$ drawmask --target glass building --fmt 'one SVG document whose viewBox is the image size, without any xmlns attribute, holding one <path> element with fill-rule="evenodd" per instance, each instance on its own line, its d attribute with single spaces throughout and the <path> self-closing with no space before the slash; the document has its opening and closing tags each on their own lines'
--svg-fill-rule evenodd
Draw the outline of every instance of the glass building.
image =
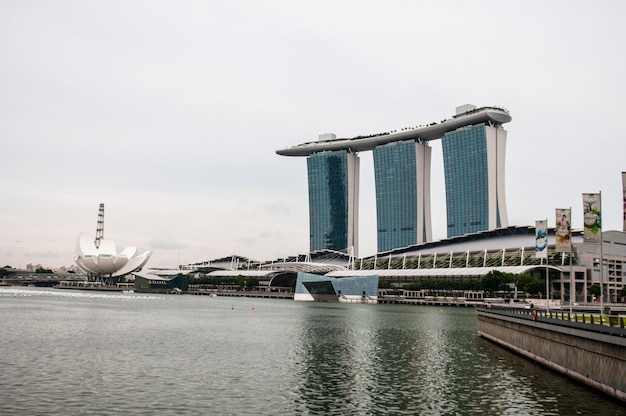
<svg viewBox="0 0 626 416">
<path fill-rule="evenodd" d="M 298 272 L 296 282 L 294 298 L 295 301 L 312 301 L 333 302 L 356 303 L 376 303 L 378 296 L 379 275 L 373 275 L 354 277 L 334 278 L 303 272 Z"/>
<path fill-rule="evenodd" d="M 309 194 L 310 244 L 310 251 L 329 249 L 358 255 L 358 201 L 359 157 L 347 150 L 339 150 L 312 154 L 307 159 Z"/>
<path fill-rule="evenodd" d="M 508 226 L 508 222 L 505 198 L 504 175 L 506 136 L 506 130 L 481 123 L 477 125 L 460 128 L 444 135 L 442 140 L 445 180 L 447 219 L 447 238 Z"/>
<path fill-rule="evenodd" d="M 339 139 L 332 133 L 321 134 L 318 139 L 275 151 L 281 156 L 307 156 L 309 195 L 310 251 L 328 249 L 345 252 L 358 257 L 358 215 L 359 165 L 358 152 L 373 151 L 376 196 L 377 234 L 377 251 L 382 252 L 432 241 L 430 188 L 431 174 L 431 140 L 441 140 L 443 149 L 447 216 L 447 237 L 506 227 L 508 222 L 505 198 L 504 164 L 507 133 L 501 126 L 511 121 L 510 113 L 502 107 L 477 107 L 471 104 L 456 107 L 456 114 L 442 121 L 374 134 Z"/>
<path fill-rule="evenodd" d="M 430 171 L 431 151 L 430 147 L 417 141 L 411 140 L 391 143 L 376 147 L 373 151 L 376 194 L 377 232 L 377 252 L 382 252 L 432 240 L 432 234 L 430 215 Z"/>
</svg>

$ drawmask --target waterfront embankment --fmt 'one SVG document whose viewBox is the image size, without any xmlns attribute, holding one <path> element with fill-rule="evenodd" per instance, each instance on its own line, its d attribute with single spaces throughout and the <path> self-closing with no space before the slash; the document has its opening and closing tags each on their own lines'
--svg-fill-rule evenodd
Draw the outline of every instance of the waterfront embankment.
<svg viewBox="0 0 626 416">
<path fill-rule="evenodd" d="M 544 310 L 530 309 L 490 307 L 478 309 L 478 332 L 481 337 L 526 357 L 548 368 L 596 389 L 626 403 L 626 331 L 623 318 L 616 316 L 607 316 L 548 312 Z"/>
</svg>

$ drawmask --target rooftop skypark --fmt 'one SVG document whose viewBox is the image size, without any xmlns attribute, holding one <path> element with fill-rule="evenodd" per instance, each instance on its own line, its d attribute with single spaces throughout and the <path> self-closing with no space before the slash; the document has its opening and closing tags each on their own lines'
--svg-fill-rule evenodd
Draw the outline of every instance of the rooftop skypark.
<svg viewBox="0 0 626 416">
<path fill-rule="evenodd" d="M 276 151 L 277 154 L 285 156 L 308 156 L 314 153 L 337 150 L 350 150 L 354 152 L 373 150 L 377 146 L 398 141 L 411 140 L 425 142 L 442 138 L 445 134 L 463 127 L 484 123 L 491 126 L 498 127 L 512 120 L 508 111 L 504 108 L 491 106 L 475 108 L 474 106 L 469 105 L 457 108 L 457 114 L 450 119 L 445 119 L 438 123 L 434 122 L 427 125 L 421 125 L 414 127 L 403 128 L 399 131 L 396 130 L 364 136 L 358 136 L 351 138 L 328 139 L 326 134 L 322 140 L 308 142 Z"/>
</svg>

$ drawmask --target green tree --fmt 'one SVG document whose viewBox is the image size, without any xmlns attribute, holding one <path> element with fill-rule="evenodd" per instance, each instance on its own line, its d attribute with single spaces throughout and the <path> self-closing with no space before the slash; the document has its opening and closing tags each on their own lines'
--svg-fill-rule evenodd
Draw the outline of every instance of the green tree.
<svg viewBox="0 0 626 416">
<path fill-rule="evenodd" d="M 379 289 L 390 289 L 392 286 L 392 281 L 387 279 L 382 279 L 380 280 L 379 281 L 379 286 L 378 284 Z"/>
<path fill-rule="evenodd" d="M 537 279 L 532 279 L 526 286 L 524 290 L 524 292 L 534 295 L 540 294 L 545 295 L 545 283 L 543 280 Z"/>
<path fill-rule="evenodd" d="M 480 287 L 484 290 L 491 293 L 493 295 L 495 291 L 504 290 L 508 290 L 509 286 L 508 284 L 513 282 L 513 274 L 503 273 L 496 270 L 492 270 L 480 279 Z"/>
<path fill-rule="evenodd" d="M 237 275 L 239 276 L 235 277 L 234 282 L 236 284 L 242 289 L 245 287 L 246 280 L 244 276 L 242 275 Z"/>
<path fill-rule="evenodd" d="M 599 284 L 592 284 L 588 289 L 588 294 L 597 298 L 600 297 L 601 293 L 601 289 Z"/>
<path fill-rule="evenodd" d="M 252 278 L 248 278 L 247 280 L 246 278 L 245 285 L 247 290 L 252 290 L 254 287 L 259 285 L 259 283 L 258 279 Z"/>
<path fill-rule="evenodd" d="M 528 289 L 528 287 L 532 284 L 535 279 L 531 276 L 528 274 L 523 273 L 525 274 L 516 275 L 516 283 L 517 289 L 523 292 L 531 293 Z"/>
<path fill-rule="evenodd" d="M 533 295 L 541 294 L 545 294 L 545 281 L 540 279 L 533 278 L 533 277 L 527 274 L 521 274 L 516 277 L 516 282 L 518 290 Z"/>
</svg>

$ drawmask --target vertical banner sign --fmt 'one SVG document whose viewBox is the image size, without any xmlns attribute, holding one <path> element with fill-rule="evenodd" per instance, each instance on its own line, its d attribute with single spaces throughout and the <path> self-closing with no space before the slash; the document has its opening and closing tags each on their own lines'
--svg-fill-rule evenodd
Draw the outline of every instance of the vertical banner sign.
<svg viewBox="0 0 626 416">
<path fill-rule="evenodd" d="M 548 244 L 547 231 L 547 220 L 536 220 L 536 245 L 535 258 L 547 258 L 548 249 L 547 248 Z"/>
<path fill-rule="evenodd" d="M 571 209 L 555 209 L 556 224 L 555 237 L 556 237 L 555 248 L 556 252 L 571 252 Z"/>
<path fill-rule="evenodd" d="M 623 231 L 625 231 L 626 233 L 626 172 L 622 172 L 622 176 L 623 194 Z"/>
<path fill-rule="evenodd" d="M 600 243 L 602 231 L 601 225 L 600 198 L 600 193 L 590 193 L 588 194 L 583 194 L 583 221 L 584 229 L 583 238 L 585 243 Z"/>
</svg>

